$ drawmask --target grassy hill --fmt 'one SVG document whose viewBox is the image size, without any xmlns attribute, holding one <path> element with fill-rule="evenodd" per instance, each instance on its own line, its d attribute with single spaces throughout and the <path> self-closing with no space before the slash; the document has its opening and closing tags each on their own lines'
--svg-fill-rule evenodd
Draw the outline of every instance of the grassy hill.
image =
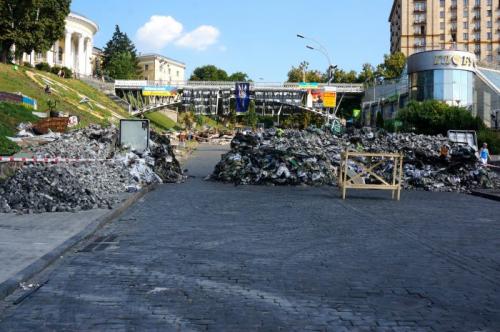
<svg viewBox="0 0 500 332">
<path fill-rule="evenodd" d="M 91 123 L 97 123 L 106 124 L 128 116 L 128 113 L 102 93 L 78 80 L 60 78 L 53 74 L 23 67 L 19 67 L 16 71 L 12 65 L 0 64 L 0 91 L 9 92 L 20 92 L 38 101 L 38 111 L 43 112 L 48 111 L 48 101 L 55 101 L 57 104 L 57 109 L 80 117 L 83 126 Z M 50 85 L 52 93 L 50 95 L 45 93 L 44 89 L 46 85 Z M 88 102 L 80 103 L 84 99 L 88 100 Z"/>
<path fill-rule="evenodd" d="M 29 97 L 36 99 L 38 103 L 38 112 L 48 112 L 50 102 L 56 102 L 56 109 L 80 117 L 80 127 L 93 123 L 105 125 L 118 122 L 120 118 L 129 118 L 128 113 L 103 93 L 78 80 L 60 78 L 54 74 L 20 66 L 16 70 L 13 65 L 0 64 L 0 91 L 14 93 L 19 92 Z M 14 135 L 16 126 L 21 122 L 36 122 L 37 118 L 31 115 L 31 110 L 22 106 L 5 104 L 0 106 L 0 155 L 16 150 L 15 145 L 4 137 Z M 161 130 L 173 128 L 176 124 L 163 114 L 148 115 L 154 127 Z M 47 94 L 43 91 L 48 84 L 51 89 L 51 94 Z"/>
<path fill-rule="evenodd" d="M 7 139 L 6 136 L 12 136 L 17 132 L 16 128 L 19 123 L 26 122 L 33 122 L 38 119 L 36 116 L 32 115 L 31 110 L 21 105 L 16 105 L 5 103 L 0 102 L 0 155 L 11 155 L 18 151 L 19 149 L 16 144 Z"/>
</svg>

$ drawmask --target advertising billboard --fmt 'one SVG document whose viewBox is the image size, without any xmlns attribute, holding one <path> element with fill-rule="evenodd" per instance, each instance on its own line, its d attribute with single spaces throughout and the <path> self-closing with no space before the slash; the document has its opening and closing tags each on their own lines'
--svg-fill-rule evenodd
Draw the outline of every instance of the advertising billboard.
<svg viewBox="0 0 500 332">
<path fill-rule="evenodd" d="M 328 108 L 335 108 L 336 106 L 336 102 L 337 96 L 336 89 L 333 87 L 326 87 L 324 88 L 323 99 L 323 107 Z"/>
<path fill-rule="evenodd" d="M 335 88 L 330 87 L 326 87 L 323 89 L 309 89 L 307 92 L 306 107 L 317 109 L 330 108 L 336 108 L 336 102 L 337 96 Z"/>
</svg>

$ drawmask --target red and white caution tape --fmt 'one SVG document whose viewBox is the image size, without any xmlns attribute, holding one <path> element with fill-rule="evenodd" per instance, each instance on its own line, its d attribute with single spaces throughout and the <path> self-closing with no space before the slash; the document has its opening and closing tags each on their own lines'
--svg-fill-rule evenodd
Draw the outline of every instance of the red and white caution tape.
<svg viewBox="0 0 500 332">
<path fill-rule="evenodd" d="M 12 162 L 35 163 L 68 163 L 91 162 L 97 162 L 110 161 L 115 159 L 99 159 L 77 158 L 73 158 L 53 157 L 49 158 L 43 157 L 24 157 L 0 156 L 0 162 Z"/>
</svg>

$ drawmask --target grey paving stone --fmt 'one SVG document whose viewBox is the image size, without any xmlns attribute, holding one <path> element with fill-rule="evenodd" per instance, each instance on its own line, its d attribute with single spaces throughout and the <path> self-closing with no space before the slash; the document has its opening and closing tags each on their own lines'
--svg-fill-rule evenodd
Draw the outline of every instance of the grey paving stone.
<svg viewBox="0 0 500 332">
<path fill-rule="evenodd" d="M 55 267 L 43 275 L 49 282 L 19 306 L 13 306 L 7 301 L 0 305 L 0 330 L 26 331 L 35 326 L 40 330 L 72 330 L 231 331 L 302 331 L 306 330 L 347 331 L 500 331 L 500 251 L 500 205 L 494 201 L 458 194 L 414 192 L 404 192 L 401 202 L 395 202 L 384 192 L 353 192 L 345 202 L 338 199 L 338 191 L 333 188 L 237 187 L 200 180 L 209 172 L 218 150 L 202 148 L 186 167 L 196 175 L 185 184 L 163 186 L 148 195 L 119 219 L 103 228 L 97 236 L 116 235 L 116 244 L 101 251 L 77 252 L 65 258 Z"/>
</svg>

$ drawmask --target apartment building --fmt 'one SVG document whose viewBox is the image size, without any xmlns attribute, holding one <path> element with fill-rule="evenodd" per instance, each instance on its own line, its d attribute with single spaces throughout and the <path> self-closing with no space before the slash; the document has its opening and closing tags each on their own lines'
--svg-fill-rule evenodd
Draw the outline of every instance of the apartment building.
<svg viewBox="0 0 500 332">
<path fill-rule="evenodd" d="M 141 69 L 143 80 L 154 81 L 158 81 L 168 83 L 176 82 L 185 80 L 185 73 L 186 65 L 180 61 L 174 60 L 158 54 L 142 54 L 138 55 L 139 65 Z"/>
<path fill-rule="evenodd" d="M 453 50 L 468 51 L 475 54 L 480 62 L 500 65 L 500 0 L 394 0 L 389 20 L 391 32 L 391 53 L 401 52 L 408 56 L 419 52 L 433 50 Z"/>
</svg>

